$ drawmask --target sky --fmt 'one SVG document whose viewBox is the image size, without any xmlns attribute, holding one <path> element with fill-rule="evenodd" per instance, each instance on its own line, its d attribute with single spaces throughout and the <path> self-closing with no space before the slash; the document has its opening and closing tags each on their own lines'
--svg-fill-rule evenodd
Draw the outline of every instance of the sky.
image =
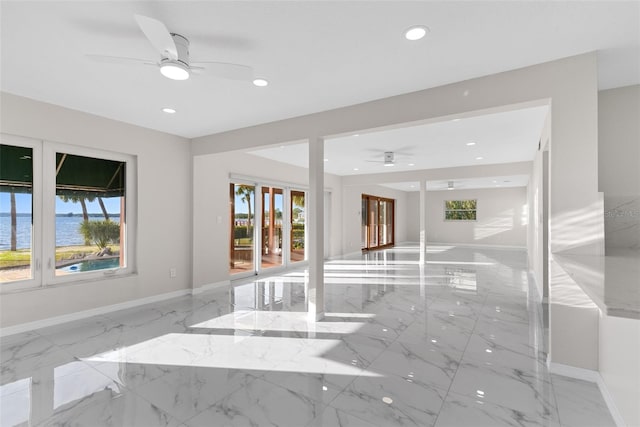
<svg viewBox="0 0 640 427">
<path fill-rule="evenodd" d="M 56 196 L 56 213 L 67 214 L 67 213 L 82 214 L 82 209 L 80 203 L 66 203 Z M 16 209 L 17 213 L 31 213 L 32 198 L 31 194 L 16 194 Z M 119 197 L 114 197 L 110 198 L 102 198 L 108 213 L 117 214 L 120 210 L 120 201 Z M 10 197 L 9 193 L 2 192 L 0 195 L 0 213 L 10 213 Z M 102 214 L 102 211 L 97 200 L 93 202 L 87 202 L 87 209 L 89 214 Z"/>
</svg>

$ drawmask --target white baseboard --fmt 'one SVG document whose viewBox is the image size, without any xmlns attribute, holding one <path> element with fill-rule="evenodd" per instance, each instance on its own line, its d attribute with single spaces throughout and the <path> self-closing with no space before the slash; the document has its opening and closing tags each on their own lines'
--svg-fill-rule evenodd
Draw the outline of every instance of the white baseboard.
<svg viewBox="0 0 640 427">
<path fill-rule="evenodd" d="M 612 396 L 608 389 L 604 380 L 599 371 L 592 370 L 565 365 L 552 362 L 548 364 L 550 372 L 559 375 L 591 382 L 596 383 L 611 414 L 615 422 L 618 427 L 625 427 L 626 424 L 618 409 Z"/>
<path fill-rule="evenodd" d="M 162 301 L 190 294 L 191 289 L 185 289 L 152 296 L 101 307 L 49 318 L 20 324 L 2 328 L 0 328 L 0 337 L 8 336 L 33 330 L 69 322 L 79 320 L 98 315 L 102 315 L 116 311 Z"/>
<path fill-rule="evenodd" d="M 193 288 L 191 291 L 191 295 L 196 295 L 202 293 L 206 291 L 223 287 L 231 285 L 230 284 L 230 280 L 226 280 L 222 281 L 208 284 L 206 284 L 197 288 Z"/>
</svg>

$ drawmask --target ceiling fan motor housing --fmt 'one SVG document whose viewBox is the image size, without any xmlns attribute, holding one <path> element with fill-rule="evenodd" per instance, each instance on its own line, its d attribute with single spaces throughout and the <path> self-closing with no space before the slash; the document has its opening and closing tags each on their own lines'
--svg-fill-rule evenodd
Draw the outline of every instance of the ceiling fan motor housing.
<svg viewBox="0 0 640 427">
<path fill-rule="evenodd" d="M 179 34 L 171 33 L 171 36 L 175 44 L 178 57 L 176 61 L 182 63 L 184 66 L 189 67 L 189 40 L 185 37 Z M 163 57 L 161 62 L 170 61 L 172 60 L 164 52 Z"/>
</svg>

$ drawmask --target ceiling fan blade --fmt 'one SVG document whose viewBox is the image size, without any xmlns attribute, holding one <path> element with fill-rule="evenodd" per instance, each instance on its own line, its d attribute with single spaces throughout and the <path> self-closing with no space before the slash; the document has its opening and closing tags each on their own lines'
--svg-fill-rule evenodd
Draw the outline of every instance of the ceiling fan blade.
<svg viewBox="0 0 640 427">
<path fill-rule="evenodd" d="M 135 15 L 135 18 L 140 28 L 156 50 L 164 57 L 167 57 L 174 60 L 178 59 L 177 49 L 174 41 L 170 33 L 164 24 L 158 20 L 141 15 Z"/>
<path fill-rule="evenodd" d="M 86 57 L 92 60 L 97 62 L 117 64 L 121 64 L 136 65 L 140 64 L 145 65 L 158 65 L 154 61 L 146 59 L 123 57 L 103 55 L 93 54 L 85 54 Z"/>
<path fill-rule="evenodd" d="M 227 63 L 211 61 L 200 61 L 192 63 L 192 65 L 202 65 L 205 69 L 206 73 L 222 78 L 234 80 L 251 81 L 254 76 L 252 68 L 248 66 L 239 64 Z"/>
</svg>

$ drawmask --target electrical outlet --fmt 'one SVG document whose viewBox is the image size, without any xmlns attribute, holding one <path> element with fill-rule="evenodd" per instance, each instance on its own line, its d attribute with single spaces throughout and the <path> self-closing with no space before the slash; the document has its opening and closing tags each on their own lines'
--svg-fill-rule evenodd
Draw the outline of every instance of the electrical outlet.
<svg viewBox="0 0 640 427">
<path fill-rule="evenodd" d="M 170 278 L 175 278 L 177 273 L 176 272 L 176 268 L 170 268 Z"/>
</svg>

